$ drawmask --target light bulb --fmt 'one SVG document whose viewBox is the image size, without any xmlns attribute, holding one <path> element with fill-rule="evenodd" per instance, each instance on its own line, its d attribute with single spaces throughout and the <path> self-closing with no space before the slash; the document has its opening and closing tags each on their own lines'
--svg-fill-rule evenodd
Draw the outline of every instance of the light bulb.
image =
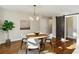
<svg viewBox="0 0 79 59">
<path fill-rule="evenodd" d="M 37 22 L 39 19 L 38 15 L 36 18 Z"/>
<path fill-rule="evenodd" d="M 29 17 L 30 20 L 34 20 L 33 17 Z"/>
</svg>

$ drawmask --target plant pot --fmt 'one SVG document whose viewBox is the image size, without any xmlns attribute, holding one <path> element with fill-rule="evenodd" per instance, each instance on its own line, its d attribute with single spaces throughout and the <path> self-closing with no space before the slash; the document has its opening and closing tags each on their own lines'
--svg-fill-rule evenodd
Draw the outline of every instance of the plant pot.
<svg viewBox="0 0 79 59">
<path fill-rule="evenodd" d="M 11 44 L 11 43 L 10 39 L 7 39 L 6 42 L 6 46 L 10 46 Z"/>
</svg>

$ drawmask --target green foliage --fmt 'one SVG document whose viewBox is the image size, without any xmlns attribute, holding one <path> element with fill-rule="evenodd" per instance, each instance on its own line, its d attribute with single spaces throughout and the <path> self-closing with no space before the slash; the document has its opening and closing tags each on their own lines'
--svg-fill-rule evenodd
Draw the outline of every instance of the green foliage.
<svg viewBox="0 0 79 59">
<path fill-rule="evenodd" d="M 3 25 L 2 26 L 2 30 L 7 31 L 12 30 L 14 27 L 14 23 L 10 21 L 6 20 L 5 20 Z"/>
</svg>

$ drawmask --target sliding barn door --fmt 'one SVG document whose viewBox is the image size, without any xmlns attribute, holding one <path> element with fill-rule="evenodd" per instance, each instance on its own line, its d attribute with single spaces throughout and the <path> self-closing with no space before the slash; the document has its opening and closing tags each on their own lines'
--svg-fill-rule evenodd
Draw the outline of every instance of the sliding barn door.
<svg viewBox="0 0 79 59">
<path fill-rule="evenodd" d="M 58 39 L 64 38 L 64 34 L 65 22 L 65 17 L 63 16 L 60 16 L 56 17 L 56 38 L 60 38 Z"/>
</svg>

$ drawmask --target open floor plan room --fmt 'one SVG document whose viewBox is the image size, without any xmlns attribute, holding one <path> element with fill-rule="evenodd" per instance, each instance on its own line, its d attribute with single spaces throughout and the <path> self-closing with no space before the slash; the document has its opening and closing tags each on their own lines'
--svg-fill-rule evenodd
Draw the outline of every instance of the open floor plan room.
<svg viewBox="0 0 79 59">
<path fill-rule="evenodd" d="M 79 27 L 78 29 L 79 21 L 79 5 L 0 5 L 0 54 L 79 54 Z"/>
</svg>

